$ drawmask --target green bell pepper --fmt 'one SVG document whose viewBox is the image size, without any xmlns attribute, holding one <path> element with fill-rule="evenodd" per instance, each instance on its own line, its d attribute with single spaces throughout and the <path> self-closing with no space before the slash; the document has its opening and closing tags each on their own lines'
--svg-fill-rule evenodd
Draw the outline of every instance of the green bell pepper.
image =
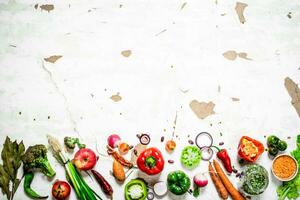
<svg viewBox="0 0 300 200">
<path fill-rule="evenodd" d="M 167 182 L 168 190 L 172 193 L 176 195 L 182 195 L 186 193 L 189 189 L 191 184 L 190 178 L 182 171 L 181 170 L 177 170 L 169 173 L 167 178 Z"/>
<path fill-rule="evenodd" d="M 186 168 L 191 169 L 192 169 L 198 166 L 200 162 L 201 158 L 201 152 L 199 148 L 195 146 L 188 146 L 184 148 L 181 155 L 181 162 Z"/>
<path fill-rule="evenodd" d="M 128 200 L 144 200 L 147 198 L 148 192 L 147 186 L 145 182 L 141 179 L 134 179 L 132 180 L 126 184 L 125 189 L 125 199 Z"/>
</svg>

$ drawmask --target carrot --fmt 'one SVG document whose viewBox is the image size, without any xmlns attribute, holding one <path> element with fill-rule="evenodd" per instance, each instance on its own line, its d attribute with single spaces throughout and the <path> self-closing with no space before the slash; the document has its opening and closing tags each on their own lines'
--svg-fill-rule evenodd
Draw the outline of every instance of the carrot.
<svg viewBox="0 0 300 200">
<path fill-rule="evenodd" d="M 107 152 L 108 154 L 113 156 L 115 160 L 119 161 L 118 162 L 124 166 L 129 168 L 133 167 L 133 164 L 131 162 L 127 160 L 123 157 L 121 155 L 108 145 L 107 146 Z"/>
<path fill-rule="evenodd" d="M 92 169 L 91 171 L 93 175 L 99 184 L 103 192 L 109 196 L 112 197 L 113 191 L 112 187 L 111 186 L 107 181 L 100 173 L 95 170 Z"/>
<path fill-rule="evenodd" d="M 125 173 L 123 165 L 116 160 L 114 160 L 113 165 L 113 174 L 116 179 L 117 180 L 121 182 L 124 182 L 126 177 L 125 178 Z"/>
<path fill-rule="evenodd" d="M 210 176 L 220 197 L 223 199 L 228 199 L 228 193 L 225 187 L 220 179 L 217 175 L 215 171 L 212 166 L 212 165 L 210 161 L 208 167 Z"/>
<path fill-rule="evenodd" d="M 233 185 L 225 174 L 219 163 L 215 160 L 213 160 L 213 162 L 215 169 L 217 173 L 224 185 L 227 190 L 230 194 L 233 200 L 246 200 L 238 191 Z"/>
</svg>

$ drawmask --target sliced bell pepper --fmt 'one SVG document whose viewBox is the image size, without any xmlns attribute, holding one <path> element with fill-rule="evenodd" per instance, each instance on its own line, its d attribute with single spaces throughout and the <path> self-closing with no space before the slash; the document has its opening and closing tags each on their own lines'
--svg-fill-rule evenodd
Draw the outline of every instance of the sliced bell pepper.
<svg viewBox="0 0 300 200">
<path fill-rule="evenodd" d="M 252 163 L 256 161 L 264 151 L 264 147 L 262 143 L 254 139 L 247 136 L 243 136 L 240 140 L 238 150 L 238 155 L 244 160 Z"/>
<path fill-rule="evenodd" d="M 145 173 L 149 175 L 154 175 L 158 174 L 163 170 L 164 166 L 164 160 L 162 155 L 160 151 L 156 148 L 152 147 L 153 148 L 148 148 L 141 152 L 137 160 L 137 165 L 140 170 Z"/>
</svg>

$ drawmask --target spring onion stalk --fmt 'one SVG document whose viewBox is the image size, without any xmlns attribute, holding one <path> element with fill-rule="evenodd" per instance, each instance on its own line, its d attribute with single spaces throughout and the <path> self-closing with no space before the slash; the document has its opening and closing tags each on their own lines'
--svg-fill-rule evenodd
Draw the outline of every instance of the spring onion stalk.
<svg viewBox="0 0 300 200">
<path fill-rule="evenodd" d="M 102 199 L 94 190 L 90 188 L 83 178 L 74 165 L 63 153 L 61 145 L 57 139 L 49 135 L 46 137 L 48 138 L 48 142 L 51 148 L 55 158 L 62 164 L 63 164 L 66 171 L 67 177 L 69 178 L 69 182 L 70 182 L 74 189 L 78 199 L 81 200 L 98 200 L 96 199 L 102 200 Z"/>
</svg>

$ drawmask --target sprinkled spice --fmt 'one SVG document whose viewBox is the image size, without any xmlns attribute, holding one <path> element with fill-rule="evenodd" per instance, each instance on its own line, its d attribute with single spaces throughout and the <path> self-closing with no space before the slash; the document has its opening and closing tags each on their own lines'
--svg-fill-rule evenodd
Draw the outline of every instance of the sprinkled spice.
<svg viewBox="0 0 300 200">
<path fill-rule="evenodd" d="M 191 140 L 188 140 L 188 143 L 192 145 L 194 144 L 193 140 L 189 139 Z"/>
<path fill-rule="evenodd" d="M 168 163 L 173 164 L 174 162 L 174 160 L 168 160 Z"/>
<path fill-rule="evenodd" d="M 164 142 L 164 136 L 161 137 L 161 142 Z"/>
<path fill-rule="evenodd" d="M 222 132 L 220 132 L 220 136 L 223 136 Z"/>
<path fill-rule="evenodd" d="M 295 174 L 296 170 L 296 164 L 295 160 L 291 158 L 291 157 L 287 155 L 285 155 L 277 157 L 273 164 L 272 168 L 275 175 L 280 178 L 285 179 L 287 179 L 291 177 Z"/>
<path fill-rule="evenodd" d="M 138 150 L 134 149 L 134 153 L 137 157 L 137 151 Z"/>
<path fill-rule="evenodd" d="M 224 142 L 219 142 L 220 147 L 221 146 L 224 145 Z"/>
<path fill-rule="evenodd" d="M 20 115 L 23 113 L 19 112 L 19 116 Z"/>
</svg>

